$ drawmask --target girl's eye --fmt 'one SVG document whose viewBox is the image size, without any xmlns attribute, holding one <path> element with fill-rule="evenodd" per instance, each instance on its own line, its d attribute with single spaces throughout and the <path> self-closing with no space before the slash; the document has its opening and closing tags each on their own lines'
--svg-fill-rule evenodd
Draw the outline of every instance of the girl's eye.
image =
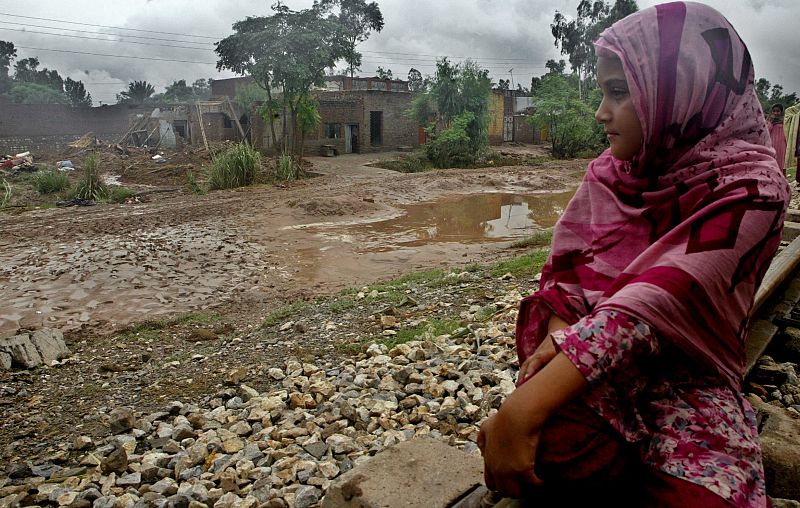
<svg viewBox="0 0 800 508">
<path fill-rule="evenodd" d="M 611 96 L 617 99 L 623 98 L 628 95 L 628 91 L 624 89 L 619 88 L 615 88 L 610 90 Z"/>
</svg>

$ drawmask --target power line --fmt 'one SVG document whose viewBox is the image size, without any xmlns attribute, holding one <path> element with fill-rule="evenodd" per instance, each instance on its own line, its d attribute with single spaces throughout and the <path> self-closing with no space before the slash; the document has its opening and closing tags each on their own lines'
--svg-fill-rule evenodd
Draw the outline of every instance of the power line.
<svg viewBox="0 0 800 508">
<path fill-rule="evenodd" d="M 0 30 L 39 34 L 63 37 L 75 38 L 87 40 L 95 40 L 105 42 L 109 42 L 131 44 L 165 47 L 187 49 L 205 51 L 214 51 L 208 48 L 202 48 L 163 44 L 132 41 L 111 40 L 107 39 L 65 34 L 60 34 L 24 29 L 17 29 L 0 27 Z"/>
<path fill-rule="evenodd" d="M 140 32 L 182 36 L 218 40 L 223 37 L 218 37 L 199 35 L 178 33 L 141 29 L 112 26 L 87 23 L 47 18 L 20 15 L 5 13 L 0 13 L 1 15 L 18 18 L 31 19 L 43 21 L 49 21 L 67 24 L 98 27 L 103 28 L 107 28 Z"/>
<path fill-rule="evenodd" d="M 19 48 L 40 51 L 48 51 L 53 52 L 77 54 L 95 56 L 99 56 L 134 59 L 156 61 L 162 61 L 184 63 L 216 65 L 216 62 L 208 62 L 192 61 L 173 59 L 169 59 L 154 57 L 142 57 L 123 55 L 102 54 L 87 52 L 81 52 L 69 50 L 64 50 L 41 48 L 22 46 L 16 46 Z"/>
<path fill-rule="evenodd" d="M 487 61 L 491 61 L 499 63 L 504 62 L 510 63 L 515 62 L 526 62 L 530 60 L 523 58 L 512 58 L 506 57 L 502 58 L 490 57 L 462 56 L 428 54 L 401 52 L 361 50 L 360 53 L 382 55 L 397 55 L 413 57 L 427 57 L 440 58 L 445 57 L 455 59 L 469 59 Z M 143 32 L 161 34 L 210 39 L 215 41 L 222 40 L 223 36 L 216 37 L 206 36 L 200 36 L 191 34 L 168 32 L 109 26 L 75 22 L 48 18 L 42 18 L 1 13 L 0 15 L 72 24 Z M 29 24 L 23 25 L 39 28 L 45 28 L 57 30 L 67 30 L 76 32 L 123 37 L 132 37 L 142 39 L 184 43 L 201 45 L 212 43 L 189 41 L 177 41 L 170 39 L 141 36 L 136 35 L 118 34 L 80 30 L 75 29 Z M 0 21 L 0 23 L 10 23 L 4 22 Z"/>
<path fill-rule="evenodd" d="M 0 21 L 0 23 L 7 24 L 11 24 L 15 26 L 19 26 L 41 28 L 90 34 L 97 35 L 107 35 L 117 37 L 125 37 L 139 39 L 172 42 L 177 42 L 200 45 L 211 45 L 214 43 L 176 40 L 173 38 L 163 38 L 129 34 L 118 34 L 106 32 L 85 30 L 80 30 L 72 28 L 57 27 L 51 26 L 26 23 L 22 23 L 10 21 Z"/>
</svg>

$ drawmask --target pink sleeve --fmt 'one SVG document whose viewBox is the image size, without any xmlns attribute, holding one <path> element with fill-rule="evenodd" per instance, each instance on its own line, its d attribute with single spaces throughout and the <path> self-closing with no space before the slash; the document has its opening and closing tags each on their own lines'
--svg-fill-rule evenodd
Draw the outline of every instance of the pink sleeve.
<svg viewBox="0 0 800 508">
<path fill-rule="evenodd" d="M 639 358 L 646 356 L 657 354 L 659 350 L 659 343 L 649 325 L 619 311 L 602 310 L 584 317 L 570 327 L 551 333 L 556 346 L 578 369 L 590 384 L 606 381 L 622 372 Z"/>
</svg>

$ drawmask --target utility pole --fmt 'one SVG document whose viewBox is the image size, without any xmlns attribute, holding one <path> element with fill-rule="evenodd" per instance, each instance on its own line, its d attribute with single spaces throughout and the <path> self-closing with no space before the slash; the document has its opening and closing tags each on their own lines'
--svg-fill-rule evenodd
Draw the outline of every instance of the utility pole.
<svg viewBox="0 0 800 508">
<path fill-rule="evenodd" d="M 515 90 L 514 80 L 513 75 L 513 68 L 510 68 L 508 72 L 510 73 L 511 79 L 511 90 Z"/>
</svg>

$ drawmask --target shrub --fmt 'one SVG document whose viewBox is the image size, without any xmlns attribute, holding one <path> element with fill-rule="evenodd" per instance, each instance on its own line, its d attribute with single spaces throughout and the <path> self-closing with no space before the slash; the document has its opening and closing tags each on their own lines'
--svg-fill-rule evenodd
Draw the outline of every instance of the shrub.
<svg viewBox="0 0 800 508">
<path fill-rule="evenodd" d="M 255 181 L 260 161 L 260 154 L 248 144 L 240 143 L 232 146 L 220 154 L 214 157 L 208 183 L 209 189 L 214 190 L 234 188 L 252 185 Z"/>
<path fill-rule="evenodd" d="M 459 167 L 472 164 L 478 155 L 474 150 L 468 132 L 469 124 L 474 121 L 475 115 L 468 111 L 457 116 L 453 121 L 450 126 L 438 133 L 429 132 L 429 139 L 425 146 L 425 151 L 428 158 L 437 168 Z"/>
<path fill-rule="evenodd" d="M 105 199 L 109 192 L 107 187 L 101 178 L 99 166 L 99 159 L 96 154 L 92 153 L 84 160 L 84 167 L 82 177 L 74 191 L 73 198 L 80 199 L 98 201 Z"/>
<path fill-rule="evenodd" d="M 52 169 L 47 171 L 40 171 L 34 174 L 32 180 L 35 190 L 40 194 L 46 194 L 60 192 L 68 188 L 69 186 L 69 180 L 67 176 L 64 172 Z"/>
<path fill-rule="evenodd" d="M 288 154 L 284 154 L 279 157 L 277 163 L 277 178 L 280 180 L 293 180 L 298 178 L 299 174 L 297 164 L 291 155 Z"/>
<path fill-rule="evenodd" d="M 602 127 L 598 127 L 592 107 L 579 99 L 577 90 L 572 85 L 568 77 L 560 75 L 548 75 L 543 78 L 534 98 L 535 114 L 530 120 L 535 129 L 546 127 L 549 131 L 553 156 L 560 158 L 572 158 L 578 155 L 597 154 L 602 146 Z"/>
</svg>

